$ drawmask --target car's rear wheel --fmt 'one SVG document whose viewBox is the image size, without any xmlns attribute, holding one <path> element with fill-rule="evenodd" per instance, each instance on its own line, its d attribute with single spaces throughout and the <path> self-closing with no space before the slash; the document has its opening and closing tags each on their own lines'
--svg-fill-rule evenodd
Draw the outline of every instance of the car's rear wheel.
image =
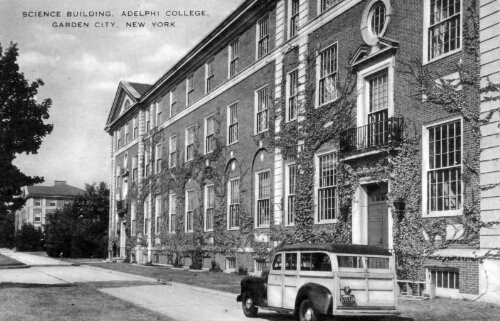
<svg viewBox="0 0 500 321">
<path fill-rule="evenodd" d="M 316 321 L 318 320 L 316 312 L 313 307 L 309 301 L 310 300 L 304 300 L 301 304 L 299 310 L 299 320 L 302 321 Z"/>
<path fill-rule="evenodd" d="M 258 310 L 257 306 L 255 308 L 254 302 L 251 296 L 250 292 L 245 292 L 242 297 L 242 308 L 244 313 L 246 317 L 256 317 Z"/>
</svg>

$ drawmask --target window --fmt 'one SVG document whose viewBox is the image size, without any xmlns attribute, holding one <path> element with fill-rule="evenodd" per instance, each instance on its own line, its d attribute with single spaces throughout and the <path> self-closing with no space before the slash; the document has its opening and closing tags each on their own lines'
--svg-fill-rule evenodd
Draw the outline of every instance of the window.
<svg viewBox="0 0 500 321">
<path fill-rule="evenodd" d="M 229 49 L 229 59 L 230 63 L 229 70 L 229 76 L 232 77 L 238 73 L 239 71 L 239 40 L 237 40 L 230 44 Z"/>
<path fill-rule="evenodd" d="M 270 172 L 266 171 L 257 174 L 257 227 L 268 226 L 270 223 L 270 207 L 271 185 Z"/>
<path fill-rule="evenodd" d="M 150 233 L 151 229 L 151 207 L 150 198 L 149 194 L 146 198 L 146 199 L 144 202 L 144 234 L 147 235 Z"/>
<path fill-rule="evenodd" d="M 194 157 L 194 126 L 191 127 L 186 129 L 186 139 L 185 137 L 186 143 L 186 161 L 189 161 L 193 159 Z"/>
<path fill-rule="evenodd" d="M 214 86 L 214 58 L 211 58 L 206 64 L 206 92 L 207 94 L 211 92 L 213 90 Z"/>
<path fill-rule="evenodd" d="M 136 220 L 137 214 L 137 205 L 136 203 L 132 203 L 131 206 L 131 235 L 136 235 L 137 231 L 137 224 Z"/>
<path fill-rule="evenodd" d="M 389 258 L 377 257 L 366 257 L 366 267 L 369 269 L 390 269 L 389 264 L 390 261 Z"/>
<path fill-rule="evenodd" d="M 133 139 L 137 138 L 138 136 L 138 124 L 137 117 L 136 115 L 133 119 Z"/>
<path fill-rule="evenodd" d="M 215 145 L 215 116 L 211 116 L 205 119 L 205 152 L 206 154 L 212 152 L 213 152 Z"/>
<path fill-rule="evenodd" d="M 381 35 L 386 23 L 386 9 L 385 4 L 381 1 L 377 1 L 370 9 L 370 11 L 368 16 L 370 28 L 370 31 L 376 36 L 377 36 Z"/>
<path fill-rule="evenodd" d="M 129 142 L 130 137 L 129 132 L 129 122 L 127 122 L 124 127 L 125 129 L 125 144 L 126 146 Z"/>
<path fill-rule="evenodd" d="M 227 257 L 226 260 L 226 270 L 235 270 L 236 268 L 236 258 L 234 257 Z"/>
<path fill-rule="evenodd" d="M 368 135 L 369 139 L 368 146 L 378 146 L 386 143 L 389 141 L 388 114 L 389 101 L 388 78 L 387 70 L 383 70 L 375 75 L 368 79 L 369 94 Z"/>
<path fill-rule="evenodd" d="M 239 228 L 239 214 L 240 192 L 240 187 L 239 189 L 240 182 L 239 178 L 229 180 L 229 189 L 228 193 L 229 197 L 229 220 L 228 218 L 229 229 L 234 229 Z"/>
<path fill-rule="evenodd" d="M 170 117 L 172 117 L 177 114 L 177 87 L 175 87 L 171 90 L 170 95 Z"/>
<path fill-rule="evenodd" d="M 153 106 L 152 104 L 146 111 L 146 132 L 149 132 L 151 129 L 151 110 Z"/>
<path fill-rule="evenodd" d="M 461 121 L 457 120 L 452 122 L 431 127 L 427 129 L 428 139 L 428 164 L 426 165 L 427 177 L 427 212 L 433 214 L 456 214 L 462 207 L 462 179 L 461 175 L 462 159 L 462 154 Z"/>
<path fill-rule="evenodd" d="M 41 223 L 42 211 L 41 209 L 35 209 L 34 212 L 34 222 L 35 224 L 39 224 Z"/>
<path fill-rule="evenodd" d="M 256 120 L 257 128 L 257 133 L 263 132 L 267 130 L 269 125 L 268 122 L 269 118 L 268 111 L 268 86 L 267 86 L 257 91 L 257 115 L 256 113 L 257 121 Z"/>
<path fill-rule="evenodd" d="M 191 190 L 190 191 L 186 191 L 186 232 L 191 232 L 193 231 L 194 209 L 194 192 L 195 191 Z"/>
<path fill-rule="evenodd" d="M 258 53 L 257 58 L 259 59 L 266 55 L 268 55 L 267 54 L 269 50 L 269 16 L 266 16 L 266 17 L 259 21 L 258 24 L 257 28 L 258 38 L 257 36 L 258 44 L 257 42 L 258 49 Z"/>
<path fill-rule="evenodd" d="M 161 172 L 162 156 L 162 144 L 160 143 L 158 143 L 155 148 L 155 154 L 156 158 L 155 165 L 155 173 L 157 174 Z"/>
<path fill-rule="evenodd" d="M 455 269 L 445 270 L 446 269 L 438 270 L 431 270 L 430 275 L 431 273 L 431 281 L 435 284 L 436 288 L 453 289 L 459 289 L 459 271 Z"/>
<path fill-rule="evenodd" d="M 161 123 L 161 118 L 163 107 L 163 97 L 162 99 L 156 102 L 156 126 L 159 126 Z"/>
<path fill-rule="evenodd" d="M 255 259 L 254 262 L 254 267 L 255 265 L 254 271 L 257 272 L 261 272 L 266 270 L 266 263 L 265 259 Z"/>
<path fill-rule="evenodd" d="M 177 152 L 177 136 L 175 135 L 171 137 L 170 136 L 169 145 L 169 167 L 172 168 L 176 166 L 177 166 L 177 157 L 178 159 Z"/>
<path fill-rule="evenodd" d="M 277 253 L 273 261 L 272 268 L 272 270 L 281 270 L 282 264 L 282 255 L 281 253 Z"/>
<path fill-rule="evenodd" d="M 42 200 L 43 199 L 38 198 L 34 199 L 34 206 L 42 206 Z"/>
<path fill-rule="evenodd" d="M 337 79 L 337 44 L 334 44 L 320 53 L 319 60 L 319 86 L 318 84 L 319 92 L 319 104 L 322 105 L 331 101 L 335 100 L 337 97 L 336 81 Z"/>
<path fill-rule="evenodd" d="M 155 218 L 156 222 L 155 227 L 155 234 L 160 234 L 163 221 L 162 213 L 161 212 L 161 196 L 157 196 L 155 202 Z"/>
<path fill-rule="evenodd" d="M 301 253 L 301 257 L 300 268 L 301 271 L 332 271 L 332 266 L 330 258 L 328 254 L 324 253 Z"/>
<path fill-rule="evenodd" d="M 49 208 L 50 207 L 56 207 L 56 200 L 47 200 Z"/>
<path fill-rule="evenodd" d="M 149 176 L 151 173 L 150 157 L 150 153 L 149 151 L 145 151 L 145 177 L 149 177 Z"/>
<path fill-rule="evenodd" d="M 175 233 L 176 229 L 176 203 L 177 197 L 176 199 L 176 194 L 170 194 L 169 197 L 169 205 L 170 225 L 170 231 L 171 233 Z"/>
<path fill-rule="evenodd" d="M 335 219 L 336 207 L 336 184 L 335 153 L 327 153 L 329 154 L 319 155 L 318 160 L 319 182 L 317 192 L 317 198 L 318 214 L 317 221 L 320 223 L 330 221 Z"/>
<path fill-rule="evenodd" d="M 214 222 L 215 199 L 215 189 L 214 185 L 207 185 L 205 188 L 205 230 L 208 231 L 213 230 Z"/>
<path fill-rule="evenodd" d="M 133 168 L 132 173 L 132 181 L 135 182 L 138 180 L 138 155 L 134 155 L 133 157 L 133 161 L 132 168 Z"/>
<path fill-rule="evenodd" d="M 228 107 L 228 143 L 231 144 L 238 142 L 239 138 L 238 119 L 238 103 L 234 103 Z"/>
<path fill-rule="evenodd" d="M 187 96 L 186 107 L 189 106 L 193 103 L 194 97 L 194 74 L 191 74 L 187 79 L 187 84 L 186 89 L 187 87 Z"/>
<path fill-rule="evenodd" d="M 297 253 L 285 253 L 285 270 L 297 270 Z"/>
<path fill-rule="evenodd" d="M 341 2 L 343 0 L 321 0 L 320 8 L 320 12 L 323 12 Z"/>
<path fill-rule="evenodd" d="M 298 0 L 291 0 L 290 5 L 290 17 L 289 24 L 290 22 L 289 29 L 289 38 L 290 38 L 294 37 L 297 33 L 299 24 L 299 7 L 300 1 Z"/>
<path fill-rule="evenodd" d="M 116 131 L 116 149 L 119 150 L 122 146 L 121 147 L 122 142 L 121 137 L 121 130 L 117 130 L 119 131 Z"/>
<path fill-rule="evenodd" d="M 287 103 L 286 118 L 287 122 L 297 119 L 298 105 L 298 70 L 290 72 L 288 76 L 287 97 Z"/>
<path fill-rule="evenodd" d="M 287 169 L 286 176 L 286 187 L 285 191 L 286 195 L 286 225 L 293 225 L 295 216 L 295 196 L 296 182 L 297 166 L 294 164 L 287 166 L 286 171 Z"/>
<path fill-rule="evenodd" d="M 429 15 L 426 20 L 428 28 L 427 33 L 428 61 L 461 48 L 461 0 L 428 0 L 425 4 L 430 6 L 427 12 Z"/>
<path fill-rule="evenodd" d="M 363 257 L 359 256 L 337 256 L 338 263 L 338 267 L 341 268 L 363 268 Z"/>
</svg>

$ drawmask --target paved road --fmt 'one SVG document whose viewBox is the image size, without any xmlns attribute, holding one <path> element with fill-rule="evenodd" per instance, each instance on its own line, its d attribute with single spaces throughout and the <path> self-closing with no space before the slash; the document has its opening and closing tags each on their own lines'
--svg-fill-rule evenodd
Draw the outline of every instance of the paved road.
<svg viewBox="0 0 500 321">
<path fill-rule="evenodd" d="M 0 253 L 13 258 L 32 267 L 26 269 L 2 270 L 0 274 L 0 283 L 27 283 L 61 285 L 75 283 L 98 282 L 107 282 L 107 287 L 100 288 L 96 285 L 99 291 L 164 315 L 179 321 L 195 321 L 199 320 L 210 321 L 230 320 L 231 321 L 248 320 L 241 311 L 241 303 L 236 302 L 236 295 L 225 292 L 206 289 L 175 283 L 171 285 L 159 285 L 154 279 L 100 268 L 92 266 L 73 266 L 69 265 L 61 266 L 61 261 L 23 253 L 0 250 Z M 282 321 L 293 320 L 292 316 L 280 316 L 271 312 L 259 313 L 259 318 L 274 321 Z M 125 282 L 142 281 L 150 282 L 150 285 L 126 286 Z M 109 282 L 123 282 L 125 286 L 109 287 Z"/>
</svg>

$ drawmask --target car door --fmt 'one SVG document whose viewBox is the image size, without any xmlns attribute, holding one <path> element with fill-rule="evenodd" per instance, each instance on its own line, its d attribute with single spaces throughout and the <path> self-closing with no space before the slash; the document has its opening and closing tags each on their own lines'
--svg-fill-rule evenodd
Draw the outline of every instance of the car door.
<svg viewBox="0 0 500 321">
<path fill-rule="evenodd" d="M 283 293 L 282 289 L 283 281 L 283 253 L 277 253 L 274 258 L 268 277 L 267 295 L 268 301 L 268 306 L 273 307 L 282 308 L 283 298 Z"/>
<path fill-rule="evenodd" d="M 299 278 L 298 271 L 298 252 L 291 252 L 289 253 L 285 253 L 285 261 L 283 273 L 283 308 L 290 309 L 294 309 L 297 292 Z"/>
</svg>

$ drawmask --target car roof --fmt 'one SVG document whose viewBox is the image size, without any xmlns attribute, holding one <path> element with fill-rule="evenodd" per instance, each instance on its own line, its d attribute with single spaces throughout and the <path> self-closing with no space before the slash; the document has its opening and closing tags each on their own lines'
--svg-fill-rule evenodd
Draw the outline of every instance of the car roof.
<svg viewBox="0 0 500 321">
<path fill-rule="evenodd" d="M 317 243 L 313 244 L 298 244 L 286 245 L 281 248 L 278 252 L 291 251 L 325 251 L 335 253 L 350 254 L 373 255 L 379 255 L 390 256 L 392 255 L 389 250 L 373 246 L 365 245 L 336 244 L 332 243 Z"/>
</svg>

